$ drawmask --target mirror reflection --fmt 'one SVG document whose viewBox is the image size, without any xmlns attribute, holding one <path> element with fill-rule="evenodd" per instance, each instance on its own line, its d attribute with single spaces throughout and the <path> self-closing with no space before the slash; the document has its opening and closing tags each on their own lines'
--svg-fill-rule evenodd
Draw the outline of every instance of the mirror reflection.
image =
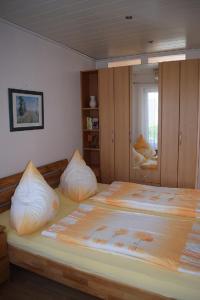
<svg viewBox="0 0 200 300">
<path fill-rule="evenodd" d="M 158 153 L 159 143 L 158 139 L 159 133 L 159 99 L 158 76 L 158 64 L 149 64 L 145 65 L 133 66 L 132 70 L 133 74 L 132 79 L 133 79 L 132 86 L 132 113 L 131 120 L 132 118 L 131 139 L 131 155 L 132 157 L 131 162 L 132 180 L 137 181 L 145 181 L 145 175 L 148 175 L 148 181 L 152 182 L 156 176 L 155 172 L 158 170 Z M 152 172 L 154 172 L 151 180 L 150 175 Z"/>
</svg>

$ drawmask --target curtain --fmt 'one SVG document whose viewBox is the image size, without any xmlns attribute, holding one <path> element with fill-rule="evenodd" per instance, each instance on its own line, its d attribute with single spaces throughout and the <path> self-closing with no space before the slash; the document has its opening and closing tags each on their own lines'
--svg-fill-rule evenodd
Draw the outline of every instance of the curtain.
<svg viewBox="0 0 200 300">
<path fill-rule="evenodd" d="M 153 149 L 157 149 L 158 145 L 158 89 L 156 84 L 141 84 L 137 86 L 138 94 L 138 114 L 137 118 L 138 122 L 138 135 L 142 134 L 152 147 Z"/>
<path fill-rule="evenodd" d="M 148 116 L 149 118 L 148 111 L 148 96 L 147 89 L 142 85 L 138 87 L 138 130 L 139 134 L 142 134 L 147 141 L 148 139 Z"/>
</svg>

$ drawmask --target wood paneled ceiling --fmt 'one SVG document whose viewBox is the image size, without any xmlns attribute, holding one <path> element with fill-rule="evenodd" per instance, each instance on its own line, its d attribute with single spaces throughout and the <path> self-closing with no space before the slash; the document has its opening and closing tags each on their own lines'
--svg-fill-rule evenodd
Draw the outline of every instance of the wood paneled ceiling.
<svg viewBox="0 0 200 300">
<path fill-rule="evenodd" d="M 163 51 L 178 49 L 191 49 L 200 48 L 200 0 L 0 0 L 0 17 L 34 32 L 58 42 L 96 59 L 138 54 L 143 53 Z M 133 16 L 133 20 L 126 20 L 125 16 Z"/>
</svg>

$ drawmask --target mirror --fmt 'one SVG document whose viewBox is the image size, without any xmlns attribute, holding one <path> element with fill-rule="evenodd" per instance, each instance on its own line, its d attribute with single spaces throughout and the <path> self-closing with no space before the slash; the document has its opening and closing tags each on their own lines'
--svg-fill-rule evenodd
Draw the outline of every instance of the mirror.
<svg viewBox="0 0 200 300">
<path fill-rule="evenodd" d="M 150 64 L 146 65 L 132 66 L 132 86 L 131 121 L 131 163 L 131 180 L 135 182 L 154 184 L 159 184 L 159 122 L 160 124 L 159 115 L 159 75 L 158 64 Z"/>
</svg>

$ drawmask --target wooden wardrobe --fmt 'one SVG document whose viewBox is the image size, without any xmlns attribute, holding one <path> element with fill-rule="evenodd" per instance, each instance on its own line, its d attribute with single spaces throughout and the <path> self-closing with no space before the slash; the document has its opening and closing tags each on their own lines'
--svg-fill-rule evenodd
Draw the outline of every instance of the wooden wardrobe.
<svg viewBox="0 0 200 300">
<path fill-rule="evenodd" d="M 100 141 L 101 149 L 100 153 L 101 175 L 101 181 L 104 183 L 109 183 L 114 180 L 125 181 L 129 181 L 130 165 L 130 157 L 129 153 L 130 145 L 130 139 L 129 135 L 130 129 L 130 67 L 120 67 L 116 68 L 111 68 L 99 70 L 98 77 L 99 101 L 100 123 Z"/>
<path fill-rule="evenodd" d="M 185 61 L 160 63 L 161 73 L 161 128 L 162 126 L 161 135 L 161 186 L 193 188 L 197 186 L 199 137 L 199 79 L 199 60 L 187 60 Z"/>
<path fill-rule="evenodd" d="M 160 186 L 193 188 L 198 185 L 199 169 L 198 163 L 199 149 L 199 83 L 200 79 L 199 72 L 200 64 L 199 60 L 187 60 L 176 62 L 166 62 L 159 64 L 159 101 L 160 105 L 159 112 L 159 120 L 160 124 L 159 135 L 159 178 L 156 178 L 156 184 Z M 85 72 L 83 79 L 86 78 L 87 84 L 82 79 L 83 109 L 83 130 L 86 115 L 99 116 L 99 132 L 97 129 L 95 134 L 99 136 L 98 141 L 100 147 L 93 149 L 88 148 L 86 136 L 88 129 L 83 134 L 83 142 L 86 144 L 84 150 L 84 157 L 89 165 L 100 169 L 100 181 L 104 183 L 110 183 L 114 180 L 123 181 L 130 181 L 130 157 L 131 141 L 130 137 L 131 119 L 131 87 L 132 83 L 131 79 L 132 69 L 127 67 L 109 68 Z M 90 94 L 94 94 L 98 99 L 99 106 L 94 110 L 88 108 L 87 100 Z M 91 81 L 87 79 L 91 77 Z M 153 182 L 149 181 L 149 185 Z"/>
</svg>

